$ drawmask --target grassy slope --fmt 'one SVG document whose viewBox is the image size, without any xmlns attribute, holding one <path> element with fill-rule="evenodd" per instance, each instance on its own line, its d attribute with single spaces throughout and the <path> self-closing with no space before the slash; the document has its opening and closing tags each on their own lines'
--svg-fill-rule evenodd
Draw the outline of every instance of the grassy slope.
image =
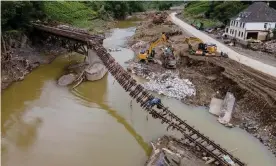
<svg viewBox="0 0 276 166">
<path fill-rule="evenodd" d="M 203 22 L 205 28 L 221 25 L 222 24 L 219 20 L 206 19 L 201 16 L 208 10 L 209 6 L 209 2 L 207 1 L 198 1 L 196 2 L 191 2 L 193 3 L 186 8 L 185 8 L 184 12 L 184 16 L 185 20 L 189 23 L 192 23 L 194 21 L 198 21 Z"/>
<path fill-rule="evenodd" d="M 237 1 L 227 1 L 221 2 L 215 1 L 213 4 L 213 11 L 210 12 L 210 18 L 208 19 L 205 18 L 205 12 L 206 12 L 210 9 L 210 5 L 211 5 L 210 1 L 197 1 L 195 2 L 189 2 L 189 5 L 185 8 L 184 13 L 184 18 L 187 22 L 200 21 L 204 23 L 204 28 L 212 27 L 220 25 L 222 25 L 221 21 L 225 22 L 230 20 L 229 19 L 237 14 L 248 6 L 249 4 L 243 2 Z M 209 19 L 212 18 L 214 19 Z"/>
<path fill-rule="evenodd" d="M 98 19 L 94 19 L 98 16 L 97 12 L 93 11 L 92 9 L 88 7 L 84 4 L 80 2 L 71 2 L 57 1 L 53 2 L 49 1 L 45 3 L 45 12 L 48 17 L 48 18 L 72 25 L 81 28 L 85 28 L 89 30 L 89 31 L 100 32 L 106 22 L 105 21 Z"/>
</svg>

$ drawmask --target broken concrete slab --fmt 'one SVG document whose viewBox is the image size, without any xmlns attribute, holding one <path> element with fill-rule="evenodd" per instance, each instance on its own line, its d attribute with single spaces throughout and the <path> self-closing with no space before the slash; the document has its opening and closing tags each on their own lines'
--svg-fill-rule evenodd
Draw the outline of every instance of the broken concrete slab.
<svg viewBox="0 0 276 166">
<path fill-rule="evenodd" d="M 230 122 L 235 103 L 235 98 L 233 94 L 229 92 L 227 92 L 222 104 L 221 109 L 221 113 L 219 117 L 218 121 L 223 124 L 228 124 Z"/>
<path fill-rule="evenodd" d="M 212 98 L 210 105 L 209 112 L 219 117 L 218 119 L 219 123 L 223 124 L 227 127 L 233 127 L 233 125 L 229 123 L 231 119 L 234 108 L 235 102 L 235 98 L 233 94 L 229 92 L 228 91 L 224 99 L 224 100 L 219 99 L 215 98 Z"/>
<path fill-rule="evenodd" d="M 215 115 L 220 116 L 221 112 L 221 108 L 223 101 L 223 100 L 215 98 L 212 98 L 211 101 L 210 105 L 209 112 Z"/>
</svg>

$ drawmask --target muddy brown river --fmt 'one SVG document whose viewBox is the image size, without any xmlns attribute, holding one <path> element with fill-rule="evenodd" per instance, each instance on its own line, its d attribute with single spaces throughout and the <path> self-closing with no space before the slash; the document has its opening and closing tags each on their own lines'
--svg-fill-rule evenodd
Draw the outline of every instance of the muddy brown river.
<svg viewBox="0 0 276 166">
<path fill-rule="evenodd" d="M 150 152 L 149 142 L 165 134 L 180 136 L 176 133 L 167 132 L 166 127 L 156 120 L 147 115 L 125 92 L 109 73 L 102 80 L 83 83 L 73 91 L 70 87 L 61 87 L 57 85 L 56 80 L 63 73 L 64 67 L 71 63 L 83 60 L 82 56 L 74 54 L 60 56 L 51 64 L 41 66 L 26 77 L 24 81 L 15 83 L 2 93 L 2 127 L 2 166 L 92 166 L 106 166 L 110 165 L 119 166 L 143 166 Z M 275 166 L 276 160 L 270 152 L 252 136 L 237 128 L 229 129 L 219 124 L 214 116 L 210 115 L 205 108 L 188 106 L 174 99 L 161 97 L 164 104 L 169 106 L 174 113 L 195 127 L 230 151 L 236 150 L 232 153 L 251 166 Z M 133 52 L 125 47 L 126 38 L 134 34 L 135 28 L 126 28 L 124 29 L 114 29 L 110 35 L 104 42 L 105 48 L 121 48 L 122 51 L 110 53 L 123 67 L 127 67 L 124 62 L 135 56 Z"/>
</svg>

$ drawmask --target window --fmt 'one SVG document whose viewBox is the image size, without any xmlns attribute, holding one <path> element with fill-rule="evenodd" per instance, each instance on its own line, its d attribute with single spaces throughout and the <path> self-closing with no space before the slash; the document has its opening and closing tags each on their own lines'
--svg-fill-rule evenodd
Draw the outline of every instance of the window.
<svg viewBox="0 0 276 166">
<path fill-rule="evenodd" d="M 268 23 L 264 23 L 264 27 L 266 30 L 267 26 Z"/>
<path fill-rule="evenodd" d="M 245 28 L 245 23 L 243 23 L 243 28 Z"/>
<path fill-rule="evenodd" d="M 243 37 L 243 31 L 241 34 L 241 37 Z"/>
<path fill-rule="evenodd" d="M 240 27 L 242 27 L 242 22 L 240 22 Z"/>
<path fill-rule="evenodd" d="M 238 36 L 240 37 L 240 32 L 239 30 Z"/>
<path fill-rule="evenodd" d="M 236 22 L 236 27 L 238 27 L 238 22 Z"/>
</svg>

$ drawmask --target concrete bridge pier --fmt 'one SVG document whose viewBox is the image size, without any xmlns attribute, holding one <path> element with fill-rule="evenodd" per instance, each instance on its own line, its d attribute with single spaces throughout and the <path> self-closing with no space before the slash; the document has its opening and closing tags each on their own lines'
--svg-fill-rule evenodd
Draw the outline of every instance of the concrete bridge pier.
<svg viewBox="0 0 276 166">
<path fill-rule="evenodd" d="M 102 79 L 108 71 L 106 67 L 105 66 L 102 61 L 94 50 L 90 48 L 89 47 L 87 51 L 88 53 L 87 58 L 85 60 L 89 65 L 85 70 L 85 75 L 88 81 L 94 81 Z"/>
</svg>

